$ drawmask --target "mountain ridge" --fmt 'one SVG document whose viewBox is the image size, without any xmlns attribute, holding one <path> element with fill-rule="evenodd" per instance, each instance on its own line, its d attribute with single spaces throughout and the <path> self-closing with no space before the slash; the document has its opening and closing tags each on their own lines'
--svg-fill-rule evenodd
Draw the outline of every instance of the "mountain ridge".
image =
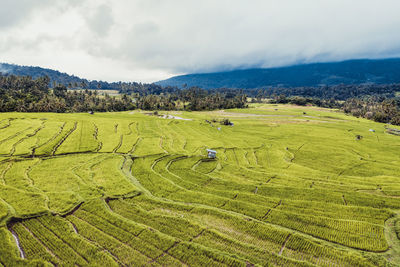
<svg viewBox="0 0 400 267">
<path fill-rule="evenodd" d="M 0 63 L 0 73 L 7 75 L 29 76 L 35 79 L 44 76 L 48 76 L 50 79 L 50 87 L 54 83 L 58 84 L 62 84 L 66 86 L 71 86 L 77 88 L 83 87 L 89 89 L 94 89 L 117 90 L 121 89 L 121 84 L 138 85 L 140 84 L 136 82 L 125 83 L 127 82 L 108 82 L 104 81 L 90 80 L 56 70 L 34 66 L 26 66 L 14 64 L 6 63 Z M 84 86 L 81 85 L 84 84 Z"/>
<path fill-rule="evenodd" d="M 346 84 L 381 84 L 400 83 L 400 58 L 390 58 L 388 59 L 355 59 L 337 62 L 317 63 L 301 64 L 283 67 L 267 68 L 258 68 L 220 72 L 190 74 L 175 76 L 168 79 L 156 82 L 156 84 L 163 86 L 170 86 L 185 87 L 198 86 L 206 89 L 223 88 L 221 87 L 249 89 L 271 87 L 287 87 L 316 86 Z"/>
<path fill-rule="evenodd" d="M 7 74 L 26 76 L 30 76 L 35 79 L 46 75 L 53 81 L 67 85 L 70 82 L 78 82 L 76 83 L 85 82 L 90 82 L 86 79 L 80 78 L 80 77 L 62 72 L 52 69 L 48 68 L 44 68 L 37 66 L 28 66 L 6 63 L 0 63 L 0 73 Z"/>
<path fill-rule="evenodd" d="M 234 88 L 249 89 L 275 87 L 314 87 L 326 85 L 351 84 L 385 84 L 400 83 L 400 58 L 391 58 L 389 59 L 356 59 L 337 62 L 317 63 L 300 64 L 289 66 L 270 68 L 257 68 L 205 73 L 198 73 L 175 76 L 165 80 L 158 81 L 152 84 L 163 86 L 175 86 L 179 88 L 197 86 L 205 89 L 226 88 Z M 90 81 L 90 80 L 56 70 L 34 66 L 24 66 L 6 63 L 0 63 L 0 73 L 18 75 L 29 76 L 36 78 L 46 75 L 51 79 L 51 83 L 55 82 L 67 86 L 70 84 L 78 84 L 78 88 L 83 83 L 90 89 L 119 89 L 121 82 Z M 138 84 L 135 81 L 131 84 Z"/>
</svg>

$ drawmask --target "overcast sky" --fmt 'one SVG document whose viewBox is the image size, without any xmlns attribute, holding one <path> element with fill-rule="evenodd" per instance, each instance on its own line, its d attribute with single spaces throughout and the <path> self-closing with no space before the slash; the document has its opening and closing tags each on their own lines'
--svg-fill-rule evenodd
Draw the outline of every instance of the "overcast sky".
<svg viewBox="0 0 400 267">
<path fill-rule="evenodd" d="M 90 79 L 113 81 L 156 81 L 177 74 L 226 70 L 241 68 L 282 66 L 296 63 L 334 61 L 355 58 L 383 58 L 400 56 L 400 0 L 112 0 L 0 0 L 0 62 L 47 67 Z"/>
</svg>

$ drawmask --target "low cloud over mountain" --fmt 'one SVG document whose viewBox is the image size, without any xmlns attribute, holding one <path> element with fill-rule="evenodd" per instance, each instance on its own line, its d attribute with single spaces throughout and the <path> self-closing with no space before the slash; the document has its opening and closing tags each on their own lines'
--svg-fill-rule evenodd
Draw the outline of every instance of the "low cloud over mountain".
<svg viewBox="0 0 400 267">
<path fill-rule="evenodd" d="M 157 81 L 175 74 L 218 71 L 259 67 L 274 67 L 302 63 L 335 61 L 353 58 L 383 58 L 400 56 L 400 37 L 398 30 L 400 23 L 400 2 L 395 0 L 339 0 L 331 1 L 309 0 L 299 1 L 223 0 L 219 1 L 165 0 L 122 0 L 118 1 L 104 0 L 57 1 L 41 0 L 6 0 L 5 8 L 0 9 L 0 36 L 1 62 L 49 67 L 93 79 Z"/>
</svg>

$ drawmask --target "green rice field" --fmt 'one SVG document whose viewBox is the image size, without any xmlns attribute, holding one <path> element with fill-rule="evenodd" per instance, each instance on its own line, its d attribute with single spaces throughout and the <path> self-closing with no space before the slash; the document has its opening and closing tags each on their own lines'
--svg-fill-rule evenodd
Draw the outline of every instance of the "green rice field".
<svg viewBox="0 0 400 267">
<path fill-rule="evenodd" d="M 338 111 L 318 108 L 277 105 L 254 105 L 247 109 L 203 112 L 158 112 L 169 117 L 156 116 L 137 111 L 116 113 L 74 114 L 30 113 L 0 113 L 0 266 L 270 266 L 400 266 L 400 136 L 388 134 L 383 124 L 348 116 Z M 206 149 L 217 150 L 217 159 L 208 159 Z M 216 122 L 225 118 L 233 122 L 235 126 L 224 126 Z"/>
</svg>

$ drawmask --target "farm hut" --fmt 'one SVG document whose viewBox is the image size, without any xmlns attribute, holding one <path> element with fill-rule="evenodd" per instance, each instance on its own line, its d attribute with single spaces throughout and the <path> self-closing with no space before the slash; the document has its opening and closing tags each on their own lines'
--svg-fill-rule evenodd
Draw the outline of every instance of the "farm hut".
<svg viewBox="0 0 400 267">
<path fill-rule="evenodd" d="M 370 132 L 375 132 L 375 130 L 373 129 L 369 129 Z"/>
<path fill-rule="evenodd" d="M 208 158 L 212 158 L 212 159 L 216 158 L 216 154 L 217 152 L 215 150 L 207 149 Z"/>
</svg>

